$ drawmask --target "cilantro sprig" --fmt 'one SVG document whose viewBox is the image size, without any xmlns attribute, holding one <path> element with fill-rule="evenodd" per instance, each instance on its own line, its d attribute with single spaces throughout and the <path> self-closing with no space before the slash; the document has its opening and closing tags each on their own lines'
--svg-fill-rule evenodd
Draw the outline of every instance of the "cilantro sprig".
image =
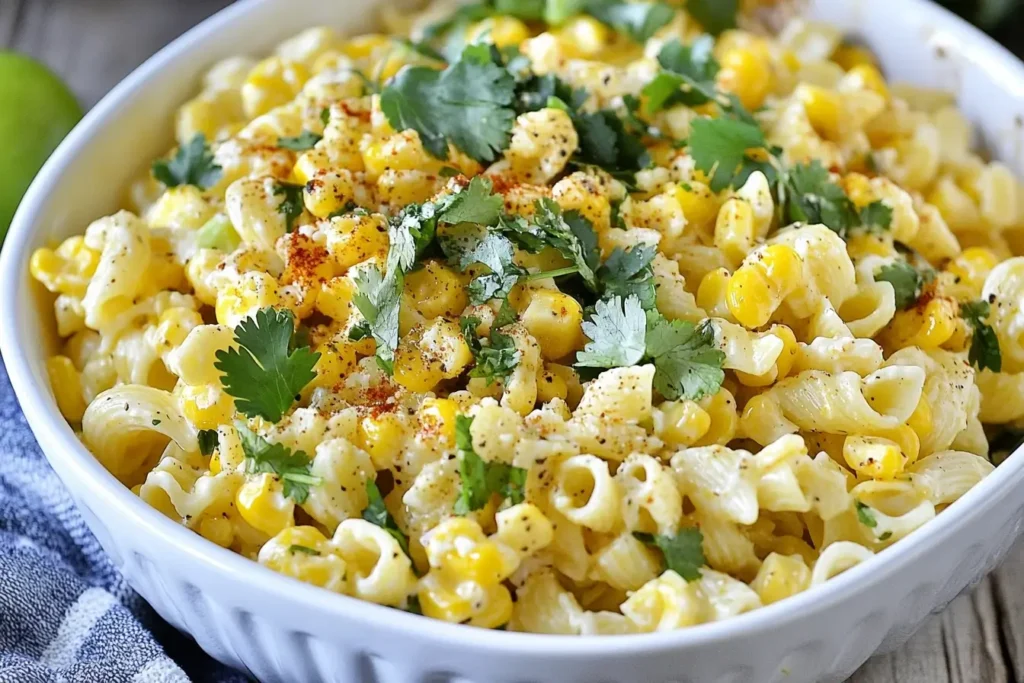
<svg viewBox="0 0 1024 683">
<path fill-rule="evenodd" d="M 874 281 L 888 281 L 893 287 L 895 294 L 895 302 L 898 309 L 904 310 L 913 306 L 921 295 L 923 287 L 936 276 L 931 269 L 920 271 L 907 261 L 899 260 L 881 267 L 874 275 Z"/>
<path fill-rule="evenodd" d="M 476 332 L 481 323 L 481 319 L 474 316 L 463 316 L 459 322 L 463 335 L 474 357 L 475 363 L 468 376 L 484 379 L 489 387 L 494 381 L 505 381 L 519 363 L 520 353 L 515 347 L 512 337 L 499 332 L 497 323 L 493 323 L 485 344 Z"/>
<path fill-rule="evenodd" d="M 701 577 L 701 568 L 706 562 L 702 547 L 703 539 L 702 533 L 697 527 L 683 528 L 674 535 L 654 534 L 634 532 L 634 536 L 646 545 L 658 548 L 662 553 L 667 569 L 674 571 L 687 581 L 691 582 L 697 580 Z"/>
<path fill-rule="evenodd" d="M 765 151 L 768 145 L 764 132 L 756 123 L 738 118 L 723 117 L 714 119 L 701 117 L 692 122 L 688 146 L 696 168 L 709 175 L 711 189 L 717 193 L 729 187 L 740 188 L 755 171 L 762 171 L 771 179 L 776 175 Z"/>
<path fill-rule="evenodd" d="M 706 323 L 698 326 L 688 321 L 668 320 L 655 310 L 644 311 L 639 299 L 633 295 L 624 299 L 617 297 L 597 302 L 593 316 L 583 324 L 583 331 L 590 340 L 583 351 L 577 354 L 577 365 L 583 367 L 611 368 L 633 366 L 649 360 L 655 365 L 654 387 L 661 395 L 670 400 L 681 398 L 695 400 L 718 391 L 724 379 L 723 365 L 726 355 L 716 347 L 713 327 Z"/>
<path fill-rule="evenodd" d="M 971 344 L 968 357 L 969 362 L 980 370 L 987 369 L 997 373 L 1001 371 L 1002 362 L 1001 351 L 998 338 L 994 330 L 988 322 L 991 311 L 990 302 L 983 300 L 961 304 L 960 309 L 961 317 L 969 324 L 973 331 Z"/>
<path fill-rule="evenodd" d="M 585 4 L 585 11 L 599 21 L 628 36 L 637 43 L 644 43 L 673 18 L 675 11 L 671 6 L 661 2 L 620 2 L 616 0 L 591 0 Z"/>
<path fill-rule="evenodd" d="M 503 463 L 485 461 L 475 452 L 472 441 L 471 428 L 474 418 L 459 414 L 456 418 L 456 444 L 460 455 L 459 470 L 461 485 L 460 492 L 454 508 L 456 514 L 465 515 L 486 506 L 493 495 L 497 494 L 508 500 L 514 505 L 524 501 L 527 470 Z"/>
<path fill-rule="evenodd" d="M 216 429 L 199 430 L 198 437 L 198 443 L 201 455 L 210 456 L 217 448 L 219 441 L 219 435 Z"/>
<path fill-rule="evenodd" d="M 283 215 L 285 219 L 287 232 L 291 233 L 295 222 L 305 211 L 303 196 L 304 185 L 281 181 L 276 181 L 273 187 L 273 195 L 283 197 L 276 210 Z"/>
<path fill-rule="evenodd" d="M 376 345 L 375 357 L 379 366 L 389 375 L 393 372 L 394 355 L 398 345 L 399 333 L 399 310 L 403 288 L 404 276 L 401 269 L 390 269 L 383 274 L 375 265 L 359 270 L 354 279 L 358 291 L 353 298 L 353 303 L 364 319 L 350 333 L 350 338 L 359 339 L 371 335 Z"/>
<path fill-rule="evenodd" d="M 361 514 L 361 518 L 387 531 L 399 544 L 404 553 L 411 558 L 408 539 L 388 510 L 376 482 L 372 479 L 366 479 L 366 489 L 368 500 L 367 506 Z"/>
<path fill-rule="evenodd" d="M 308 498 L 310 486 L 316 486 L 322 484 L 322 479 L 310 473 L 311 459 L 302 451 L 293 452 L 282 444 L 272 443 L 248 428 L 244 422 L 236 421 L 235 427 L 239 435 L 245 459 L 246 471 L 252 474 L 261 473 L 268 473 L 278 476 L 282 482 L 284 495 L 301 504 Z"/>
<path fill-rule="evenodd" d="M 248 417 L 260 417 L 271 422 L 278 422 L 290 408 L 305 385 L 316 377 L 314 367 L 321 356 L 307 347 L 293 348 L 294 316 L 288 309 L 265 308 L 238 323 L 234 331 L 234 340 L 238 347 L 217 351 L 215 368 L 222 373 L 221 382 L 226 393 L 233 397 L 236 409 Z"/>
<path fill-rule="evenodd" d="M 152 163 L 152 173 L 154 178 L 169 188 L 185 185 L 193 185 L 205 191 L 216 184 L 222 176 L 222 169 L 216 162 L 203 133 L 198 133 L 187 143 L 180 146 L 172 160 L 162 159 Z"/>
<path fill-rule="evenodd" d="M 624 299 L 634 295 L 645 310 L 653 309 L 655 305 L 656 293 L 652 263 L 657 252 L 654 246 L 642 243 L 625 250 L 616 246 L 605 262 L 598 268 L 596 275 L 603 298 L 609 298 L 618 296 Z"/>
<path fill-rule="evenodd" d="M 844 238 L 852 228 L 862 227 L 888 229 L 891 224 L 893 212 L 891 207 L 881 201 L 874 202 L 859 210 L 842 188 L 831 181 L 828 171 L 817 159 L 809 163 L 797 164 L 785 170 L 779 191 L 786 209 L 786 215 L 791 222 L 814 223 L 823 224 Z"/>
<path fill-rule="evenodd" d="M 682 104 L 692 107 L 701 105 L 716 98 L 715 78 L 721 67 L 713 55 L 714 39 L 708 35 L 698 37 L 689 46 L 675 39 L 666 43 L 659 52 L 658 59 L 661 69 L 656 77 L 643 88 L 644 108 L 649 115 L 677 104 Z"/>
<path fill-rule="evenodd" d="M 425 149 L 437 158 L 447 159 L 449 142 L 469 156 L 482 163 L 492 162 L 507 145 L 515 115 L 513 104 L 515 80 L 505 67 L 494 62 L 486 46 L 472 45 L 465 48 L 457 60 L 441 71 L 425 66 L 413 66 L 402 69 L 381 91 L 381 108 L 391 126 L 397 130 L 416 129 Z"/>
<path fill-rule="evenodd" d="M 305 151 L 311 149 L 322 139 L 323 135 L 307 130 L 303 130 L 298 136 L 290 137 L 279 137 L 277 146 L 281 148 L 293 151 Z M 327 109 L 328 115 L 329 118 L 329 109 Z"/>
<path fill-rule="evenodd" d="M 685 8 L 688 13 L 701 24 L 703 28 L 713 35 L 717 36 L 726 30 L 737 27 L 737 16 L 739 9 L 739 0 L 687 0 Z"/>
<path fill-rule="evenodd" d="M 877 520 L 873 509 L 865 504 L 858 500 L 855 500 L 855 507 L 858 520 L 861 524 L 870 529 L 873 529 L 877 527 Z"/>
</svg>

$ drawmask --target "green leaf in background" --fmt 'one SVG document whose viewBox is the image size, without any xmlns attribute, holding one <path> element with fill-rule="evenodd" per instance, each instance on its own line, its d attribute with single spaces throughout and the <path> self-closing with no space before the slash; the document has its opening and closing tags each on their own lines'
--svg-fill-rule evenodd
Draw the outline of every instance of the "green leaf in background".
<svg viewBox="0 0 1024 683">
<path fill-rule="evenodd" d="M 75 97 L 64 83 L 46 67 L 26 56 L 10 52 L 0 51 L 0 153 L 0 240 L 5 235 L 18 204 L 33 178 L 50 154 L 81 117 L 82 111 Z"/>
</svg>

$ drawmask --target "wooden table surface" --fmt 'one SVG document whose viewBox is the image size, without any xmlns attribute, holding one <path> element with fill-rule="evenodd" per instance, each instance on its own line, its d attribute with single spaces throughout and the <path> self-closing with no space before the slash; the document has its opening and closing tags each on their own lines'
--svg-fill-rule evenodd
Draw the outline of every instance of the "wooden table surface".
<svg viewBox="0 0 1024 683">
<path fill-rule="evenodd" d="M 90 106 L 146 58 L 178 35 L 227 4 L 231 0 L 0 0 L 0 49 L 20 50 L 44 61 L 68 81 L 85 106 Z M 1024 541 L 1015 548 L 1005 562 L 971 594 L 959 597 L 942 613 L 932 618 L 900 651 L 871 659 L 846 683 L 1024 683 Z"/>
</svg>

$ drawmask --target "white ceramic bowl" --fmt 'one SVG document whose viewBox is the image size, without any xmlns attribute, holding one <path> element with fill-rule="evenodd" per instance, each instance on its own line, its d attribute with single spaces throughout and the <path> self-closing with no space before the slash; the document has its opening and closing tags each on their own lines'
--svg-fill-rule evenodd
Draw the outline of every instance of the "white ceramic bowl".
<svg viewBox="0 0 1024 683">
<path fill-rule="evenodd" d="M 286 578 L 219 547 L 163 517 L 125 489 L 85 449 L 59 414 L 46 377 L 44 358 L 54 336 L 52 315 L 27 270 L 32 250 L 82 231 L 91 220 L 115 210 L 130 179 L 169 146 L 173 112 L 194 90 L 205 67 L 240 51 L 258 55 L 305 27 L 323 22 L 351 32 L 372 28 L 372 0 L 246 0 L 226 10 L 165 48 L 112 91 L 69 136 L 38 175 L 15 218 L 0 260 L 0 347 L 22 407 L 49 461 L 66 484 L 95 535 L 134 588 L 169 622 L 190 634 L 208 653 L 265 681 L 521 683 L 667 682 L 738 683 L 840 681 L 875 652 L 900 646 L 931 612 L 936 612 L 994 567 L 1020 532 L 1024 507 L 1024 456 L 1019 453 L 955 504 L 896 546 L 819 587 L 769 607 L 721 622 L 673 632 L 639 636 L 574 638 L 487 631 L 433 621 L 334 594 Z M 830 21 L 869 43 L 893 78 L 952 89 L 993 153 L 1024 174 L 1024 65 L 973 28 L 924 0 L 813 0 L 810 16 Z"/>
</svg>

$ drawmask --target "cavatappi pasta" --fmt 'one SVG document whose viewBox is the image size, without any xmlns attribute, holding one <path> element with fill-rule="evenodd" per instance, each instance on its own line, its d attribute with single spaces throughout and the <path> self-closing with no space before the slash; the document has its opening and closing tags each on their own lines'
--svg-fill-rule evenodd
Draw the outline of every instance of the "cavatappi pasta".
<svg viewBox="0 0 1024 683">
<path fill-rule="evenodd" d="M 996 438 L 1024 429 L 1024 191 L 1008 167 L 971 151 L 972 128 L 944 94 L 887 84 L 871 53 L 828 27 L 795 19 L 774 35 L 750 15 L 726 16 L 703 0 L 686 3 L 484 2 L 460 6 L 441 1 L 417 16 L 385 11 L 383 33 L 345 37 L 328 28 L 309 29 L 261 59 L 236 57 L 212 66 L 197 95 L 177 111 L 176 147 L 127 193 L 127 208 L 32 256 L 30 273 L 51 292 L 62 348 L 46 363 L 58 407 L 100 461 L 151 506 L 204 537 L 292 578 L 364 600 L 481 627 L 564 634 L 624 634 L 680 628 L 733 616 L 802 592 L 888 548 L 934 517 L 992 471 Z"/>
</svg>

